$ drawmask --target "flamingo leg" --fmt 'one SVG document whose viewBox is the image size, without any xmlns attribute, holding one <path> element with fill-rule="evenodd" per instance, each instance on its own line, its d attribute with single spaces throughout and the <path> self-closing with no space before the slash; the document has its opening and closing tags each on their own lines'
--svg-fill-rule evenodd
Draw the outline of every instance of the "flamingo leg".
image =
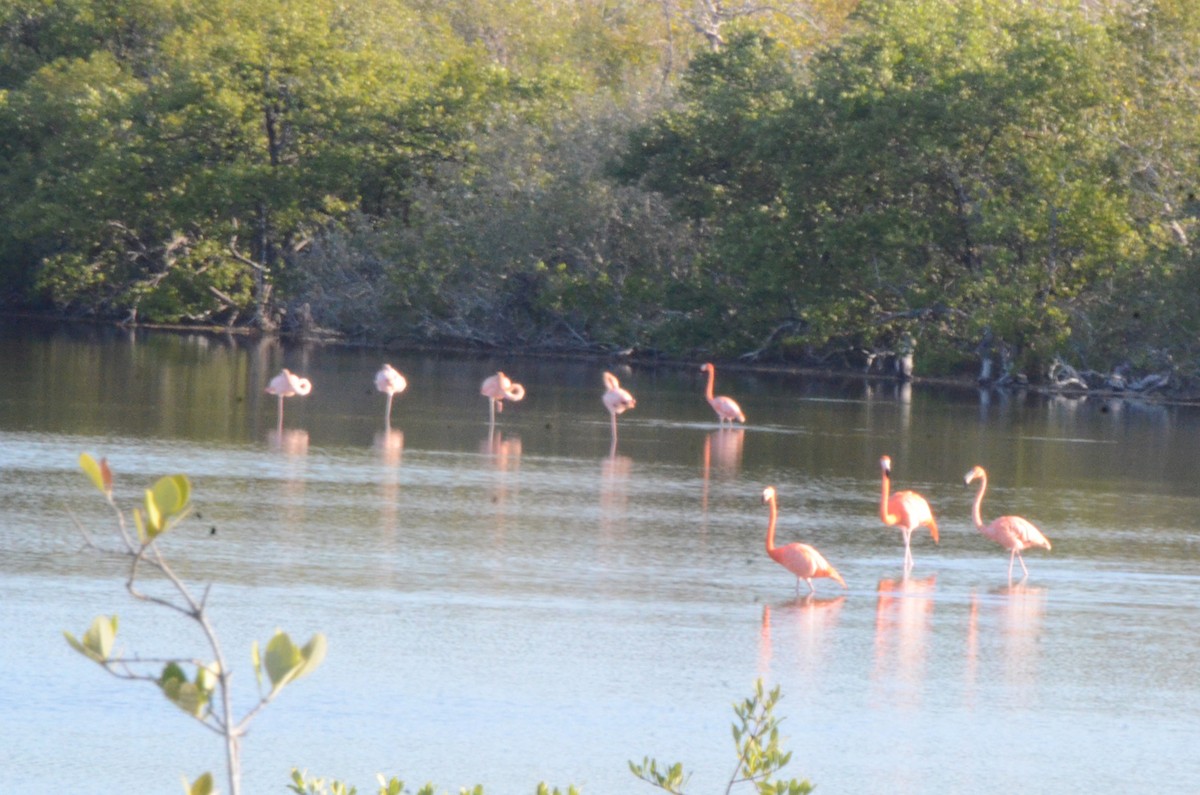
<svg viewBox="0 0 1200 795">
<path fill-rule="evenodd" d="M 385 424 L 390 428 L 390 418 L 392 406 L 393 398 L 394 397 L 393 393 L 389 392 L 387 396 L 387 400 L 385 414 Z"/>
<path fill-rule="evenodd" d="M 278 398 L 278 408 L 277 412 L 278 420 L 277 422 L 279 431 L 281 431 L 283 427 L 283 418 L 284 398 L 281 394 Z"/>
<path fill-rule="evenodd" d="M 905 544 L 905 550 L 904 565 L 905 571 L 910 571 L 914 564 L 911 552 L 911 531 L 905 528 L 902 532 Z"/>
<path fill-rule="evenodd" d="M 493 397 L 489 399 L 490 415 L 490 425 L 494 425 L 496 412 L 496 401 Z"/>
<path fill-rule="evenodd" d="M 1016 558 L 1021 564 L 1024 576 L 1027 577 L 1028 575 L 1028 571 L 1026 565 L 1023 560 L 1023 556 L 1019 550 L 1014 550 Z"/>
</svg>

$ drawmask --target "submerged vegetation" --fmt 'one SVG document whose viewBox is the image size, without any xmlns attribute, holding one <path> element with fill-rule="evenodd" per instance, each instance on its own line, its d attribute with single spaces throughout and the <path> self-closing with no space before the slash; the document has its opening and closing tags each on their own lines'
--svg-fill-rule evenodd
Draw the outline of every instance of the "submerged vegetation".
<svg viewBox="0 0 1200 795">
<path fill-rule="evenodd" d="M 370 0 L 360 3 L 278 0 L 12 0 L 0 20 L 0 299 L 6 307 L 137 322 L 243 325 L 267 331 L 324 331 L 367 341 L 654 353 L 854 366 L 912 354 L 921 373 L 979 372 L 993 379 L 1069 377 L 1179 385 L 1200 376 L 1200 199 L 1200 21 L 1183 0 L 1119 0 L 1091 4 L 989 0 L 819 0 L 773 4 L 614 0 Z"/>
</svg>

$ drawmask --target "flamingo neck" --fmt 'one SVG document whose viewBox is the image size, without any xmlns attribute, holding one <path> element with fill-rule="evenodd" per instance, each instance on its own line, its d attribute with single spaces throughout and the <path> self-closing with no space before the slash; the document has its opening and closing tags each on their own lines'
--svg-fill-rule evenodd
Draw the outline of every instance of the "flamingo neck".
<svg viewBox="0 0 1200 795">
<path fill-rule="evenodd" d="M 769 554 L 775 552 L 775 533 L 777 517 L 777 503 L 773 496 L 768 502 L 769 508 L 769 520 L 766 538 L 766 550 Z"/>
<path fill-rule="evenodd" d="M 888 513 L 888 504 L 890 492 L 890 476 L 885 468 L 882 472 L 882 485 L 880 507 L 880 517 L 883 523 L 887 525 L 895 524 L 896 518 Z"/>
<path fill-rule="evenodd" d="M 710 366 L 707 368 L 708 372 L 708 378 L 706 390 L 706 398 L 711 403 L 714 397 L 715 367 Z"/>
<path fill-rule="evenodd" d="M 981 516 L 981 506 L 983 498 L 987 485 L 987 477 L 985 473 L 980 479 L 980 484 L 973 506 L 973 520 L 977 529 L 981 529 L 985 526 Z"/>
</svg>

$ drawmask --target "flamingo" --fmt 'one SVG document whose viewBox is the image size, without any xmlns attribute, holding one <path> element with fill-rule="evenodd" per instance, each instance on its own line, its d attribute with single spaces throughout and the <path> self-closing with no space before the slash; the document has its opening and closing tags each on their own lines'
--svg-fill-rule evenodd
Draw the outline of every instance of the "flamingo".
<svg viewBox="0 0 1200 795">
<path fill-rule="evenodd" d="M 278 419 L 279 427 L 282 428 L 284 398 L 298 395 L 305 396 L 309 394 L 312 388 L 311 383 L 308 379 L 299 377 L 285 368 L 270 380 L 265 390 L 266 393 L 278 396 Z"/>
<path fill-rule="evenodd" d="M 395 395 L 404 392 L 407 387 L 407 379 L 389 364 L 385 363 L 381 369 L 375 374 L 375 385 L 377 390 L 387 395 L 387 399 L 385 415 L 385 420 L 390 426 L 390 416 L 392 408 L 393 399 Z"/>
<path fill-rule="evenodd" d="M 1051 550 L 1051 543 L 1035 525 L 1020 516 L 1000 516 L 985 526 L 981 517 L 981 505 L 987 486 L 987 472 L 980 466 L 974 466 L 964 477 L 966 485 L 977 479 L 981 481 L 973 506 L 973 518 L 977 530 L 984 535 L 1010 551 L 1010 561 L 1008 571 L 1009 581 L 1012 577 L 1013 558 L 1020 561 L 1025 576 L 1029 576 L 1021 552 L 1032 547 L 1041 547 Z"/>
<path fill-rule="evenodd" d="M 775 533 L 777 517 L 776 491 L 774 487 L 769 486 L 764 489 L 762 499 L 769 507 L 769 521 L 766 538 L 766 551 L 772 559 L 796 575 L 796 591 L 799 596 L 800 580 L 804 580 L 810 588 L 810 594 L 817 592 L 812 580 L 818 577 L 828 577 L 838 582 L 844 588 L 848 587 L 836 569 L 812 546 L 801 543 L 790 543 L 779 547 L 775 547 Z"/>
<path fill-rule="evenodd" d="M 936 544 L 939 539 L 938 528 L 931 509 L 925 498 L 913 491 L 901 491 L 890 495 L 891 459 L 885 455 L 880 458 L 882 473 L 882 490 L 880 504 L 880 518 L 886 526 L 898 526 L 902 533 L 905 544 L 905 554 L 904 565 L 906 572 L 912 568 L 911 541 L 912 532 L 922 525 L 927 525 Z"/>
<path fill-rule="evenodd" d="M 621 387 L 617 378 L 611 372 L 603 372 L 603 379 L 606 386 L 606 392 L 602 395 L 602 400 L 611 417 L 611 427 L 614 446 L 616 441 L 617 433 L 617 415 L 635 407 L 637 402 L 630 393 Z"/>
<path fill-rule="evenodd" d="M 503 408 L 503 400 L 521 401 L 525 395 L 525 388 L 521 384 L 513 382 L 501 370 L 485 379 L 482 383 L 480 393 L 489 399 L 490 409 L 490 422 L 494 424 L 496 413 L 501 412 Z"/>
<path fill-rule="evenodd" d="M 727 396 L 714 396 L 715 366 L 710 363 L 704 363 L 699 370 L 708 372 L 708 379 L 706 391 L 706 399 L 717 415 L 721 426 L 727 422 L 732 426 L 734 420 L 745 424 L 745 417 L 738 404 L 731 398 Z"/>
</svg>

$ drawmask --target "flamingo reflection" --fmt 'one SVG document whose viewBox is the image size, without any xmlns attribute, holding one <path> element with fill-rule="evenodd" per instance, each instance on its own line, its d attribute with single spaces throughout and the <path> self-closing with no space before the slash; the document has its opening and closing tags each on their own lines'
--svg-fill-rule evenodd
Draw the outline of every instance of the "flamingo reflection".
<svg viewBox="0 0 1200 795">
<path fill-rule="evenodd" d="M 507 471 L 515 467 L 519 462 L 522 452 L 522 442 L 520 436 L 512 435 L 506 438 L 501 431 L 491 428 L 488 435 L 480 444 L 480 452 L 485 455 L 491 457 L 495 469 L 499 471 Z"/>
<path fill-rule="evenodd" d="M 982 597 L 972 592 L 968 632 L 968 694 L 973 694 L 981 663 L 990 660 L 999 660 L 1004 668 L 995 678 L 988 671 L 982 675 L 990 679 L 1001 679 L 1025 704 L 1031 698 L 1036 677 L 1045 610 L 1046 589 L 1021 582 L 994 589 Z M 987 653 L 997 639 L 1002 646 L 995 655 Z"/>
<path fill-rule="evenodd" d="M 710 473 L 715 462 L 717 472 L 721 477 L 732 480 L 736 477 L 740 469 L 742 458 L 745 430 L 741 428 L 724 428 L 707 434 L 704 441 L 702 465 L 702 509 L 706 511 Z"/>
<path fill-rule="evenodd" d="M 761 619 L 759 667 L 760 673 L 764 678 L 769 676 L 773 656 L 772 627 L 773 622 L 781 634 L 792 639 L 794 645 L 794 660 L 801 671 L 815 674 L 825 669 L 828 658 L 828 639 L 837 625 L 841 608 L 847 596 L 843 595 L 830 598 L 820 598 L 811 593 L 805 596 L 775 604 L 774 609 L 768 604 L 764 604 Z M 792 662 L 793 655 L 789 654 L 787 662 Z"/>
<path fill-rule="evenodd" d="M 873 680 L 877 690 L 892 704 L 914 705 L 919 701 L 925 666 L 927 640 L 932 622 L 936 574 L 922 579 L 915 579 L 905 576 L 898 580 L 884 579 L 879 581 L 876 614 L 875 658 Z"/>
<path fill-rule="evenodd" d="M 268 433 L 268 444 L 272 450 L 280 452 L 289 457 L 301 457 L 307 455 L 309 446 L 309 434 L 306 430 L 298 429 L 284 430 L 278 429 Z"/>
<path fill-rule="evenodd" d="M 600 491 L 601 525 L 602 530 L 611 530 L 623 524 L 628 504 L 628 490 L 634 460 L 627 456 L 612 454 L 603 459 L 601 465 L 601 484 Z"/>
<path fill-rule="evenodd" d="M 404 433 L 400 430 L 395 430 L 389 429 L 375 434 L 373 447 L 379 454 L 382 461 L 389 465 L 396 466 L 401 463 L 404 445 Z"/>
</svg>

